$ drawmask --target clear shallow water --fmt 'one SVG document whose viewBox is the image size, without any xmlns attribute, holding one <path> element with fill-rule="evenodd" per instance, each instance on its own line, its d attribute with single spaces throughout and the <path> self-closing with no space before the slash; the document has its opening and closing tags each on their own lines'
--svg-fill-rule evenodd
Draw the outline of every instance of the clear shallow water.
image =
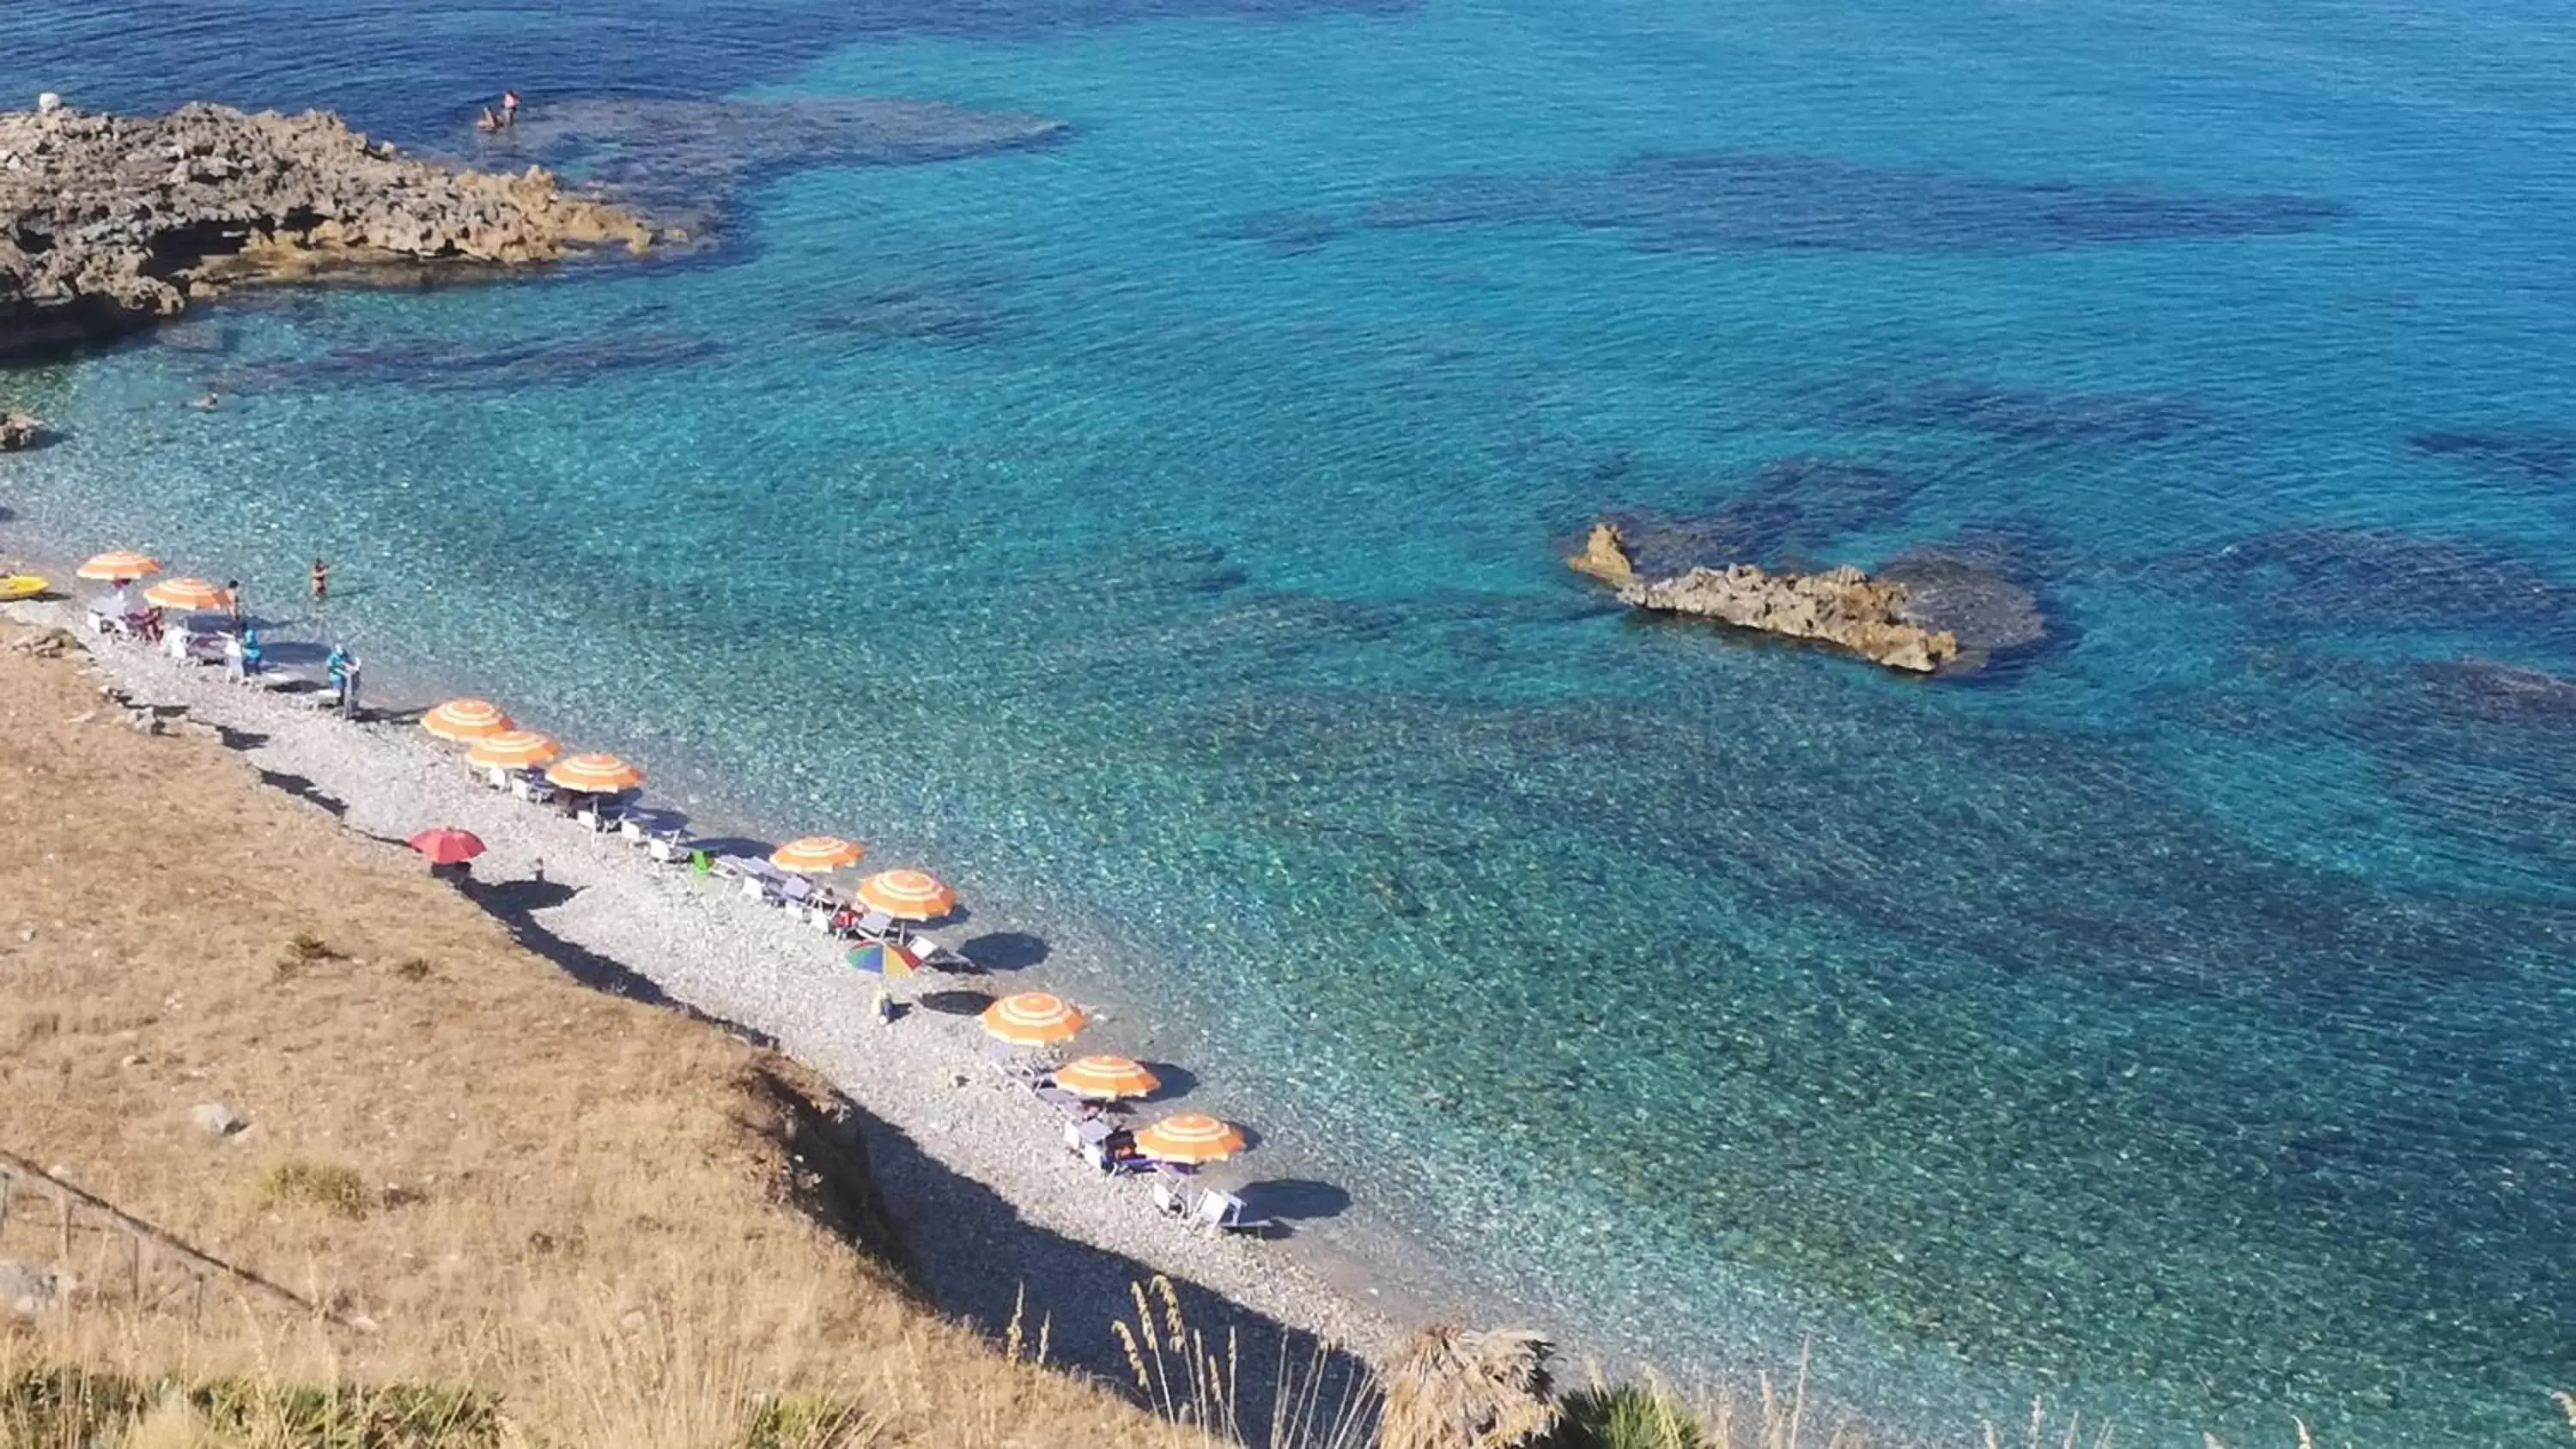
<svg viewBox="0 0 2576 1449">
<path fill-rule="evenodd" d="M 733 250 L 707 261 L 437 294 L 299 296 L 203 314 L 166 343 L 9 380 L 73 439 L 7 464 L 8 503 L 31 533 L 145 543 L 282 595 L 325 552 L 359 643 L 569 722 L 783 828 L 854 828 L 894 856 L 954 865 L 988 925 L 1054 938 L 1053 974 L 1145 999 L 1226 1099 L 1450 1254 L 1572 1321 L 1687 1362 L 1785 1354 L 1818 1322 L 1838 1388 L 1939 1429 L 2038 1386 L 2179 1443 L 2182 1425 L 2271 1434 L 2287 1410 L 2371 1445 L 2552 1443 L 2544 1388 L 2576 1377 L 2570 1032 L 2576 1025 L 2576 718 L 2446 662 L 2489 659 L 2576 675 L 2576 286 L 2566 278 L 2569 22 L 2529 4 L 2432 19 L 2371 4 L 2227 8 L 1613 5 L 795 7 L 522 13 L 154 6 L 167 30 L 108 40 L 133 9 L 36 0 L 0 19 L 0 86 L 141 106 L 196 96 L 335 105 L 399 138 L 449 144 L 480 94 L 913 95 L 1065 118 L 1065 144 L 928 166 L 778 174 L 746 196 Z M 2052 611 L 2052 643 L 1980 681 L 1933 684 L 1617 616 L 1553 558 L 1604 507 L 1700 516 L 1755 498 L 1781 551 L 1853 561 L 1964 533 L 1999 544 Z"/>
</svg>

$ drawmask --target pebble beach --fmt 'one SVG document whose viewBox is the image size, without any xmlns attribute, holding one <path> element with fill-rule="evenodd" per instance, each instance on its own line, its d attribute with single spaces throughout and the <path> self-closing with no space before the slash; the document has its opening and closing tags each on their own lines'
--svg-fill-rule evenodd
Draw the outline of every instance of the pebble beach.
<svg viewBox="0 0 2576 1449">
<path fill-rule="evenodd" d="M 1082 1338 L 1059 1328 L 1059 1358 L 1098 1358 L 1087 1329 L 1125 1311 L 1128 1281 L 1159 1273 L 1208 1293 L 1219 1316 L 1254 1315 L 1283 1342 L 1368 1354 L 1383 1347 L 1414 1310 L 1365 1268 L 1282 1240 L 1204 1236 L 1158 1214 L 1144 1178 L 1107 1179 L 1061 1146 L 1062 1120 L 1007 1074 L 970 1008 L 932 1009 L 921 997 L 999 995 L 1045 983 L 921 971 L 894 993 L 911 1004 L 893 1023 L 878 1023 L 870 1006 L 878 982 L 841 964 L 843 943 L 741 893 L 735 881 L 652 864 L 638 847 L 487 787 L 453 747 L 422 733 L 405 712 L 354 721 L 312 706 L 309 695 L 237 686 L 217 667 L 183 665 L 142 644 L 92 640 L 92 660 L 104 680 L 181 729 L 213 729 L 270 783 L 334 811 L 346 829 L 394 841 L 433 824 L 465 828 L 486 842 L 467 889 L 539 951 L 596 986 L 670 1003 L 763 1039 L 828 1078 L 872 1124 L 872 1172 L 937 1306 L 1004 1333 L 1014 1313 L 1032 1335 L 1040 1322 L 1087 1325 Z M 16 622 L 83 629 L 78 602 L 52 599 L 0 606 Z M 1121 1021 L 1098 1011 L 1078 1047 L 1115 1050 Z M 1261 1178 L 1257 1154 L 1212 1171 L 1210 1182 L 1237 1186 Z M 1140 1124 L 1171 1106 L 1153 1101 L 1136 1114 Z"/>
</svg>

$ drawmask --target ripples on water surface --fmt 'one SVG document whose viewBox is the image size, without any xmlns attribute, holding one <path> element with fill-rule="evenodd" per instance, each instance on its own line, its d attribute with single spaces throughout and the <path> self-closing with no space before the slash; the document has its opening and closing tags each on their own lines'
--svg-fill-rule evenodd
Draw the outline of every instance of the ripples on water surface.
<svg viewBox="0 0 2576 1449">
<path fill-rule="evenodd" d="M 401 139 L 454 147 L 481 96 L 904 95 L 1065 119 L 1067 139 L 960 161 L 757 177 L 722 256 L 518 287 L 266 298 L 192 319 L 166 342 L 11 381 L 73 439 L 8 465 L 29 528 L 141 541 L 287 591 L 311 552 L 334 558 L 359 640 L 637 750 L 780 827 L 855 825 L 890 853 L 955 864 L 991 922 L 1059 934 L 1059 962 L 1204 1028 L 1187 1050 L 1277 1141 L 1570 1318 L 1693 1360 L 1783 1353 L 1821 1321 L 1837 1389 L 1945 1426 L 2035 1387 L 2160 1428 L 2274 1432 L 2285 1406 L 2374 1445 L 2549 1443 L 2544 1387 L 2576 1377 L 2570 1268 L 2576 691 L 2513 670 L 2576 671 L 2576 410 L 2571 412 L 2567 17 L 2527 3 L 2438 18 L 2386 6 L 1785 6 L 1208 3 L 454 8 L 17 4 L 0 21 L 0 85 L 110 104 L 327 103 Z M 2041 595 L 2052 640 L 1978 682 L 1921 684 L 1836 660 L 1620 618 L 1551 555 L 1606 507 L 1742 529 L 1780 555 L 1867 561 L 1924 540 L 1968 538 Z"/>
</svg>

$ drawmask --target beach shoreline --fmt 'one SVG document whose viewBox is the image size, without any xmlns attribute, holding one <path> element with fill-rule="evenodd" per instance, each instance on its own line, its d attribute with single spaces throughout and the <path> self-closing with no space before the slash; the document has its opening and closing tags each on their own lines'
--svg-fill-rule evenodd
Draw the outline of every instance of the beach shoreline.
<svg viewBox="0 0 2576 1449">
<path fill-rule="evenodd" d="M 923 972 L 902 993 L 916 1004 L 890 1027 L 874 1024 L 867 1001 L 875 982 L 845 968 L 836 942 L 741 894 L 729 880 L 696 881 L 685 868 L 652 867 L 636 847 L 480 785 L 455 751 L 404 722 L 346 720 L 291 695 L 231 684 L 219 668 L 181 665 L 148 647 L 84 639 L 99 672 L 141 703 L 183 707 L 186 721 L 219 731 L 269 783 L 329 809 L 347 830 L 394 840 L 434 824 L 472 829 L 490 846 L 473 873 L 484 905 L 561 965 L 577 954 L 602 973 L 632 972 L 623 994 L 654 996 L 757 1036 L 821 1074 L 886 1133 L 908 1139 L 924 1170 L 895 1172 L 881 1185 L 937 1305 L 997 1334 L 995 1267 L 1007 1263 L 1032 1319 L 1107 1321 L 1123 1305 L 1050 1283 L 1041 1257 L 1013 1255 L 1052 1236 L 1127 1258 L 1213 1293 L 1298 1335 L 1374 1357 L 1430 1309 L 1390 1282 L 1379 1264 L 1357 1262 L 1307 1243 L 1204 1237 L 1156 1214 L 1142 1181 L 1105 1179 L 1059 1145 L 1060 1119 L 1000 1071 L 971 1014 L 950 1014 L 918 1005 L 920 996 L 990 983 Z M 948 1174 L 993 1192 L 1026 1228 L 1024 1243 L 958 1244 L 939 1230 L 950 1209 L 929 1179 Z M 70 597 L 0 606 L 0 618 L 83 633 L 83 605 Z M 1215 1179 L 1234 1184 L 1261 1179 L 1258 1154 Z M 1083 1044 L 1116 1032 L 1117 1016 L 1107 1012 Z M 907 1154 L 872 1140 L 877 1159 L 902 1163 Z M 368 689 L 368 713 L 383 714 L 388 691 Z"/>
</svg>

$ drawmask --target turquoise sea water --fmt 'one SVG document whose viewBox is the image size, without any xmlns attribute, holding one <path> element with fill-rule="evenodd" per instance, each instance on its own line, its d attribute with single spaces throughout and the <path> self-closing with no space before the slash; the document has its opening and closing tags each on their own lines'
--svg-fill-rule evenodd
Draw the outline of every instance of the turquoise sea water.
<svg viewBox="0 0 2576 1449">
<path fill-rule="evenodd" d="M 162 342 L 0 379 L 69 436 L 0 470 L 19 535 L 136 544 L 283 598 L 316 552 L 336 563 L 335 623 L 381 660 L 466 681 L 775 829 L 840 828 L 955 873 L 987 926 L 1048 936 L 1053 980 L 1143 1002 L 1227 1104 L 1458 1268 L 1594 1335 L 1690 1367 L 1782 1360 L 1814 1324 L 1837 1392 L 1935 1432 L 2033 1393 L 2121 1416 L 2147 1443 L 2278 1435 L 2289 1412 L 2369 1446 L 2555 1443 L 2546 1388 L 2576 1379 L 2576 691 L 2495 666 L 2576 674 L 2576 19 L 2524 0 L 2453 14 L 2371 3 L 1751 4 L 1208 0 L 445 8 L 19 0 L 0 15 L 0 95 L 58 87 L 84 104 L 324 103 L 399 141 L 466 150 L 481 98 L 913 96 L 1064 119 L 1057 143 L 919 166 L 771 171 L 740 195 L 716 254 L 495 288 L 268 297 L 194 317 Z M 1555 558 L 1603 509 L 1701 521 L 1774 557 L 1869 562 L 1919 542 L 1969 540 L 2043 600 L 2052 637 L 1972 681 L 1919 682 L 1828 657 L 1622 618 Z"/>
</svg>

